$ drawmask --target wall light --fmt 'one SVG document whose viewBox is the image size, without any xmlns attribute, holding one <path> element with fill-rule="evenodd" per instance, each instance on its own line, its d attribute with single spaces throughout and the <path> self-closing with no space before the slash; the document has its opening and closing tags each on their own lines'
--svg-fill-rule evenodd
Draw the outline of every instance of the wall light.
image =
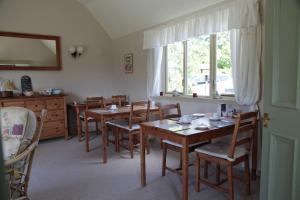
<svg viewBox="0 0 300 200">
<path fill-rule="evenodd" d="M 79 57 L 83 54 L 84 50 L 85 49 L 81 46 L 72 46 L 69 48 L 69 52 L 71 56 L 75 59 Z"/>
</svg>

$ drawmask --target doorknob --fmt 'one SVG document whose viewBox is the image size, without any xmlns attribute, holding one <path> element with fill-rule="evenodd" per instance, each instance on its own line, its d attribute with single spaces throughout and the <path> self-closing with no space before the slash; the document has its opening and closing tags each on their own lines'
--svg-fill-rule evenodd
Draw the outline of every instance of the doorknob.
<svg viewBox="0 0 300 200">
<path fill-rule="evenodd" d="M 264 127 L 268 128 L 269 122 L 271 120 L 268 113 L 264 113 L 263 119 L 263 123 Z"/>
</svg>

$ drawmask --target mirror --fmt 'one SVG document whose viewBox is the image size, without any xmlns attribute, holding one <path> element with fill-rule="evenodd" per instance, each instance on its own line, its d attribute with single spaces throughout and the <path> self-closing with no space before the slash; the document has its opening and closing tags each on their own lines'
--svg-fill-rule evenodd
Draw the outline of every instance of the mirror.
<svg viewBox="0 0 300 200">
<path fill-rule="evenodd" d="M 61 70 L 61 57 L 60 36 L 39 35 L 35 34 L 20 33 L 6 32 L 0 31 L 0 70 Z"/>
</svg>

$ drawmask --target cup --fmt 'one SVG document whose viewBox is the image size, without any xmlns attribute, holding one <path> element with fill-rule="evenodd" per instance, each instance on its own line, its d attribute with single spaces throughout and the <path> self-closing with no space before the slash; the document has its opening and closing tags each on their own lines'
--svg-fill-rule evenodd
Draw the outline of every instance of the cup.
<svg viewBox="0 0 300 200">
<path fill-rule="evenodd" d="M 151 107 L 155 107 L 155 101 L 151 101 Z"/>
<path fill-rule="evenodd" d="M 213 113 L 213 118 L 219 118 L 219 117 L 218 113 Z"/>
<path fill-rule="evenodd" d="M 114 104 L 112 104 L 110 108 L 112 110 L 116 110 L 117 108 L 118 107 Z"/>
<path fill-rule="evenodd" d="M 160 96 L 163 96 L 164 94 L 165 93 L 161 91 L 160 94 Z"/>
</svg>

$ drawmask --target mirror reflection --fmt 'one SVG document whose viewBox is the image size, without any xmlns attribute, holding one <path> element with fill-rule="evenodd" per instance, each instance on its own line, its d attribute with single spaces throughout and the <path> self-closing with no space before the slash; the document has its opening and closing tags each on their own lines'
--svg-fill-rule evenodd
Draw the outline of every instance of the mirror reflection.
<svg viewBox="0 0 300 200">
<path fill-rule="evenodd" d="M 56 70 L 60 69 L 59 41 L 59 37 L 53 36 L 47 36 L 28 34 L 23 34 L 13 33 L 5 35 L 1 33 L 0 38 L 0 69 L 8 69 L 16 70 L 20 69 L 24 70 L 28 69 L 33 70 L 37 69 L 40 70 Z"/>
</svg>

